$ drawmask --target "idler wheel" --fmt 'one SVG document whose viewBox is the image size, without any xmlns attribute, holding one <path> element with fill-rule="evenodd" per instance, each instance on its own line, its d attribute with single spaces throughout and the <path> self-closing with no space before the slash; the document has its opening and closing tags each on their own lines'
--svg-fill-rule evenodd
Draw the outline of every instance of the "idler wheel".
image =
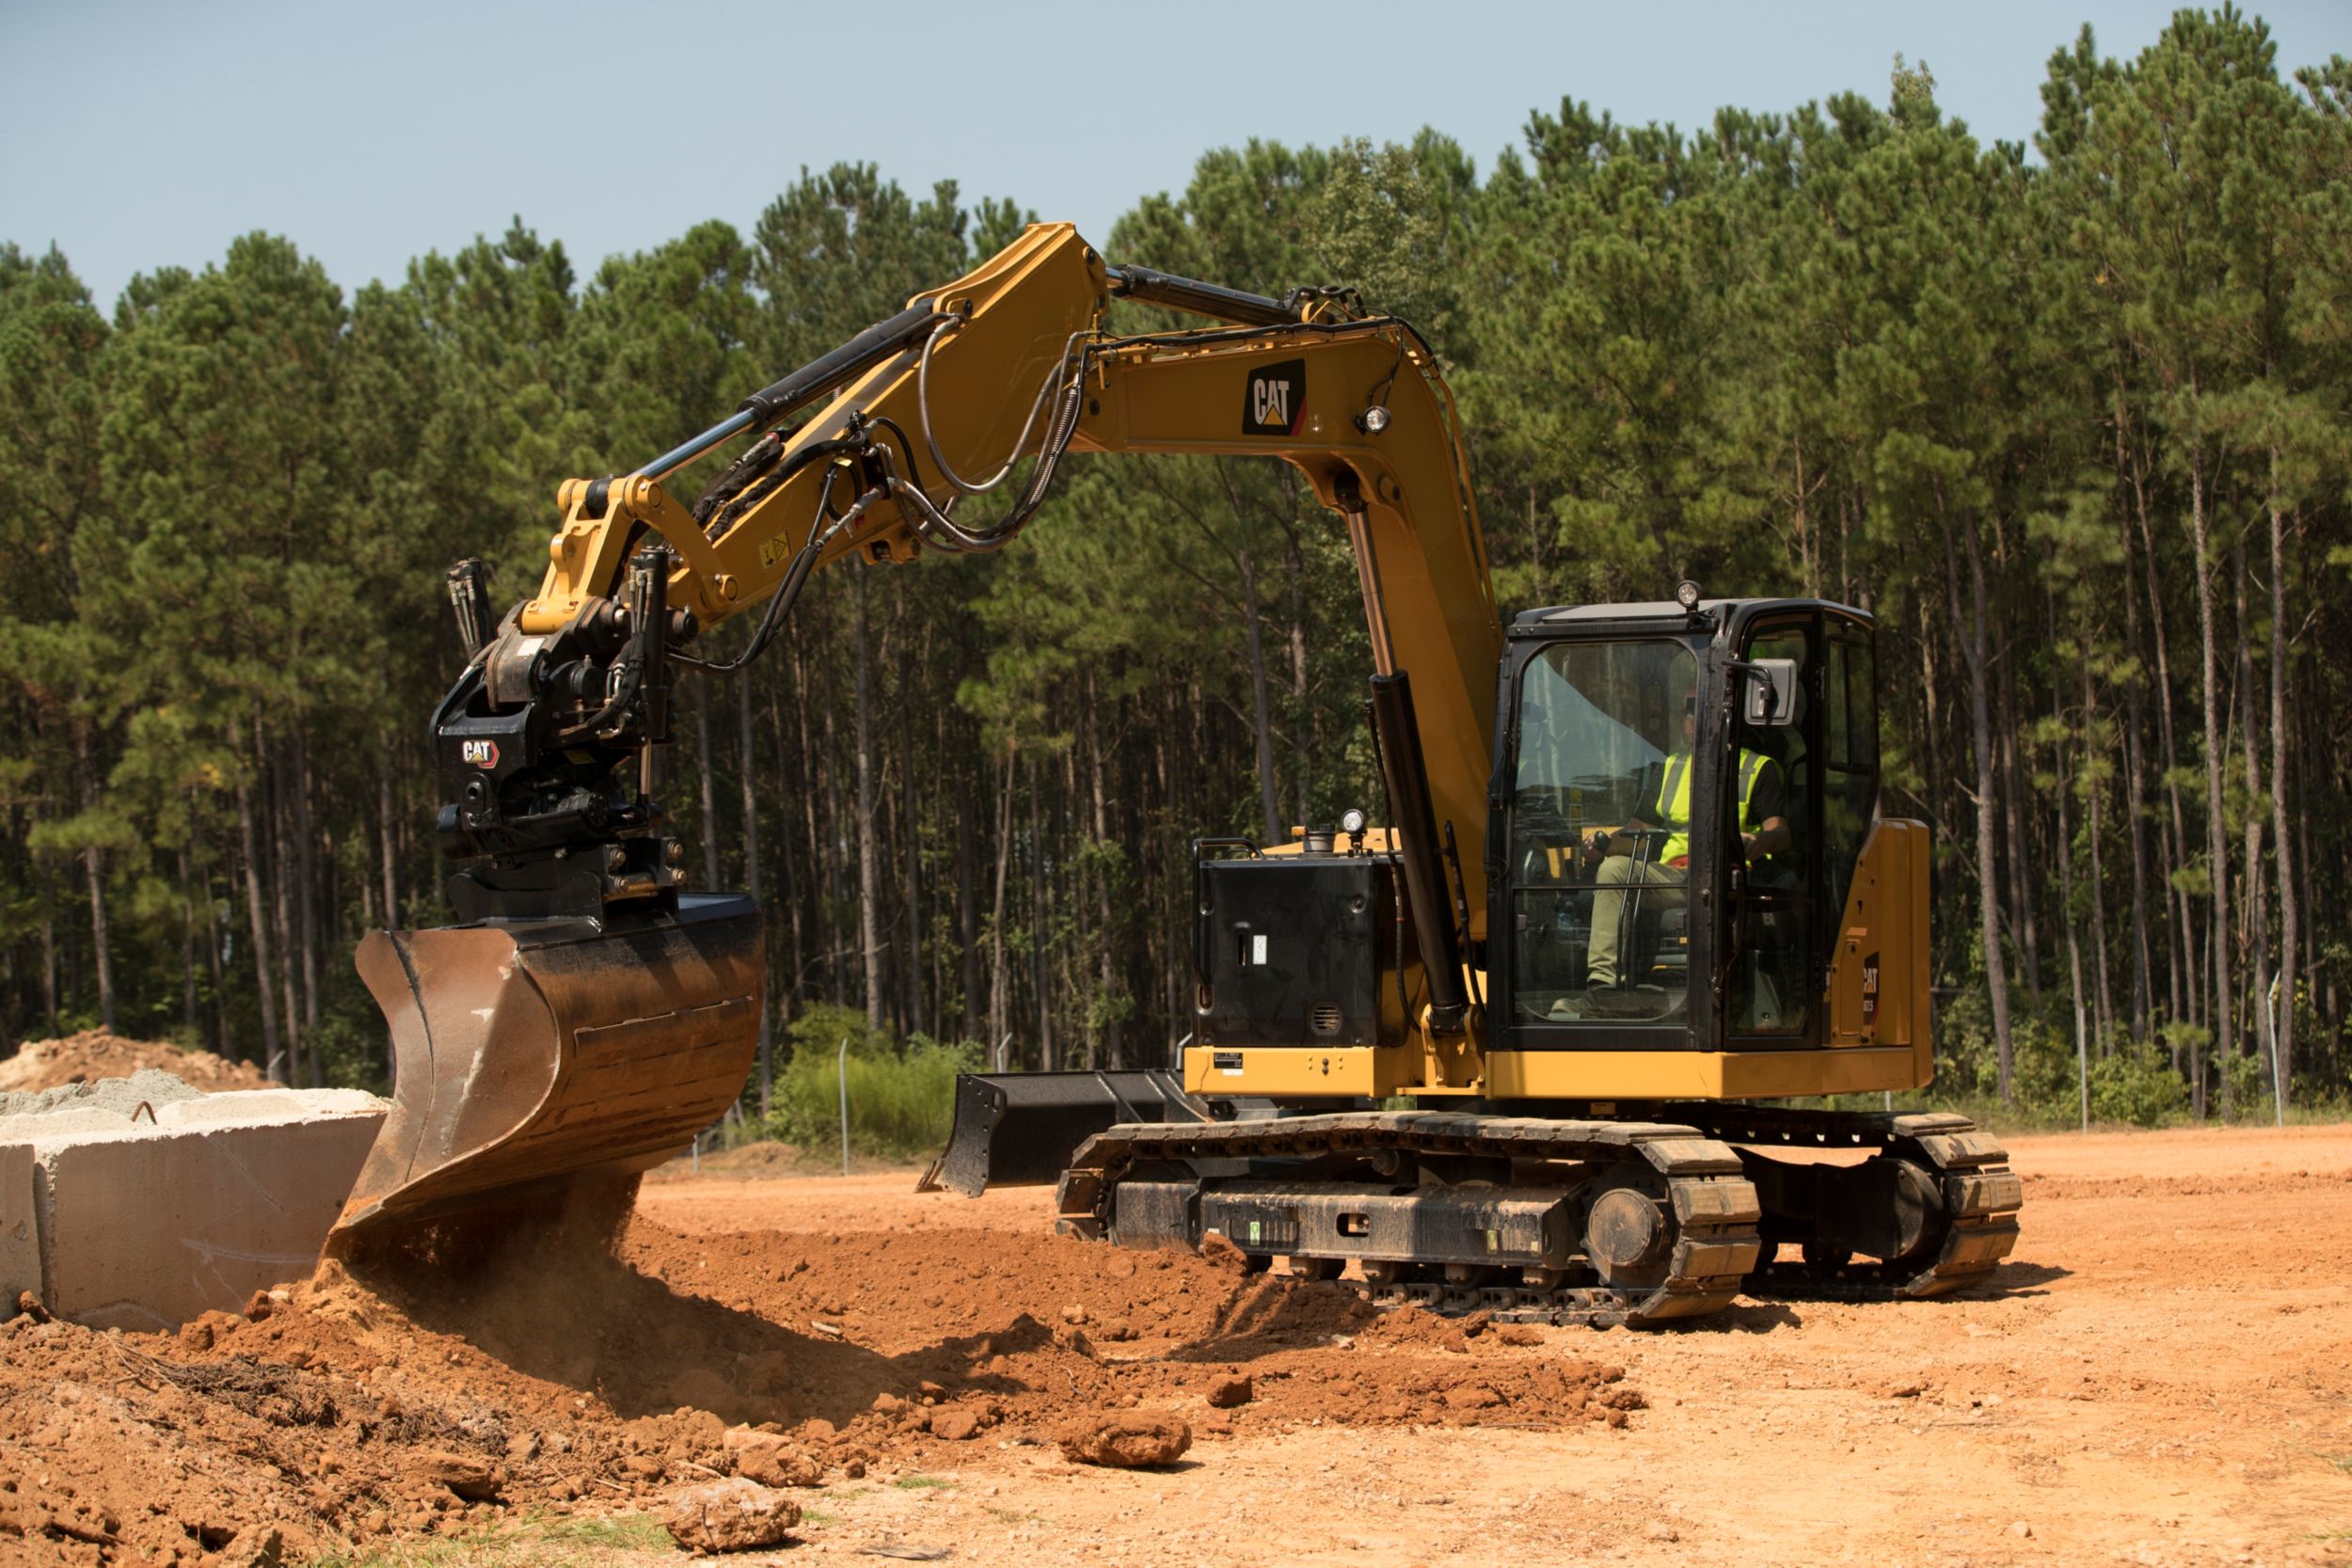
<svg viewBox="0 0 2352 1568">
<path fill-rule="evenodd" d="M 1586 1225 L 1586 1253 L 1604 1281 L 1613 1287 L 1639 1287 L 1658 1284 L 1664 1278 L 1670 1243 L 1667 1222 L 1655 1200 L 1628 1187 L 1606 1192 L 1594 1205 Z"/>
<path fill-rule="evenodd" d="M 1344 1267 L 1344 1259 L 1336 1258 L 1295 1256 L 1289 1258 L 1289 1272 L 1293 1276 L 1304 1279 L 1325 1281 L 1337 1279 Z"/>
</svg>

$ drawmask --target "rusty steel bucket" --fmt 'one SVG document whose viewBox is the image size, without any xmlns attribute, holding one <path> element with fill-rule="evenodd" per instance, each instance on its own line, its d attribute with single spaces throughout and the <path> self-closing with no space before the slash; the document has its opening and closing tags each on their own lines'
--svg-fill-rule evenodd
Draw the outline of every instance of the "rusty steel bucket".
<svg viewBox="0 0 2352 1568">
<path fill-rule="evenodd" d="M 393 1103 L 327 1244 L 340 1256 L 411 1227 L 594 1176 L 630 1177 L 679 1152 L 739 1096 L 756 1053 L 764 978 L 762 915 L 749 897 L 687 895 L 675 911 L 623 916 L 610 922 L 567 919 L 371 933 L 358 949 L 356 966 L 389 1022 L 395 1071 Z"/>
</svg>

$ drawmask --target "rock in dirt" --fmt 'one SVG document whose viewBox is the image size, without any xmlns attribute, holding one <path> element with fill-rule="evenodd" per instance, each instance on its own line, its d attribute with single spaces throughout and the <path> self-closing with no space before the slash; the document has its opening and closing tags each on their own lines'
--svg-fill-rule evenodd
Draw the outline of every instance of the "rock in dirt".
<svg viewBox="0 0 2352 1568">
<path fill-rule="evenodd" d="M 782 1437 L 738 1428 L 725 1434 L 725 1445 L 733 1453 L 737 1474 L 764 1487 L 816 1487 L 821 1483 L 821 1467 L 816 1461 Z"/>
<path fill-rule="evenodd" d="M 1207 1402 L 1211 1407 L 1221 1410 L 1236 1408 L 1251 1402 L 1254 1395 L 1254 1386 L 1251 1378 L 1245 1374 L 1221 1380 L 1212 1386 L 1207 1395 Z"/>
<path fill-rule="evenodd" d="M 1189 1428 L 1181 1418 L 1164 1412 L 1127 1410 L 1082 1418 L 1061 1431 L 1057 1440 L 1065 1457 L 1074 1463 L 1126 1468 L 1152 1467 L 1172 1464 L 1187 1450 L 1193 1438 Z"/>
<path fill-rule="evenodd" d="M 466 1501 L 485 1501 L 497 1497 L 502 1480 L 496 1466 L 471 1457 L 430 1449 L 410 1457 L 405 1468 L 410 1480 L 442 1487 Z"/>
<path fill-rule="evenodd" d="M 985 1424 L 983 1413 L 968 1408 L 950 1408 L 938 1411 L 931 1418 L 930 1429 L 934 1436 L 949 1441 L 966 1441 L 977 1436 Z"/>
<path fill-rule="evenodd" d="M 690 1550 L 708 1554 L 761 1549 L 782 1544 L 801 1517 L 801 1506 L 786 1495 L 738 1476 L 677 1494 L 663 1524 L 675 1541 Z"/>
<path fill-rule="evenodd" d="M 252 1527 L 239 1531 L 217 1552 L 205 1560 L 206 1568 L 280 1568 L 283 1561 L 283 1540 L 278 1529 L 266 1527 Z"/>
<path fill-rule="evenodd" d="M 1200 1250 L 1202 1259 L 1222 1269 L 1237 1274 L 1247 1272 L 1248 1260 L 1243 1250 L 1221 1233 L 1210 1231 L 1203 1236 Z"/>
</svg>

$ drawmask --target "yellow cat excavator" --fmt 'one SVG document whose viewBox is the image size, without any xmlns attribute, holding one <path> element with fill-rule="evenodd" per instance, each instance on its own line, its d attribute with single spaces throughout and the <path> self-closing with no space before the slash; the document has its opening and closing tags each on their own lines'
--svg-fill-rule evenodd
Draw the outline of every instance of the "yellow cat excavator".
<svg viewBox="0 0 2352 1568">
<path fill-rule="evenodd" d="M 744 401 L 736 416 L 624 476 L 564 483 L 545 581 L 493 628 L 478 565 L 454 569 L 450 590 L 470 661 L 434 718 L 456 927 L 371 935 L 357 961 L 393 1030 L 396 1103 L 338 1227 L 338 1248 L 667 1159 L 739 1095 L 756 1046 L 764 969 L 759 912 L 743 896 L 687 893 L 652 783 L 678 674 L 721 675 L 760 656 L 815 570 L 1000 549 L 1034 516 L 1072 451 L 1259 453 L 1293 463 L 1348 535 L 1371 639 L 1370 700 L 1385 827 L 1359 813 L 1287 846 L 1203 837 L 1196 846 L 1194 1038 L 1180 1069 L 966 1076 L 950 1142 L 926 1186 L 1055 1180 L 1063 1230 L 1127 1245 L 1196 1247 L 1216 1233 L 1256 1266 L 1354 1282 L 1376 1300 L 1555 1322 L 1653 1323 L 1710 1312 L 1742 1291 L 1859 1298 L 1942 1293 L 1985 1278 L 2014 1243 L 2021 1190 L 1998 1144 L 1960 1117 L 1797 1110 L 1758 1101 L 1924 1086 L 1931 1076 L 1926 827 L 1880 816 L 1872 619 L 1820 600 L 1707 598 L 1690 582 L 1661 601 L 1498 612 L 1456 413 L 1427 342 L 1340 288 L 1266 297 L 1104 261 L 1069 225 L 1042 224 L 971 272 Z M 1119 297 L 1206 318 L 1216 325 L 1120 336 L 1107 323 Z M 689 653 L 702 629 L 755 611 L 754 634 L 729 660 Z M 690 505 L 663 481 L 740 439 L 724 471 Z"/>
</svg>

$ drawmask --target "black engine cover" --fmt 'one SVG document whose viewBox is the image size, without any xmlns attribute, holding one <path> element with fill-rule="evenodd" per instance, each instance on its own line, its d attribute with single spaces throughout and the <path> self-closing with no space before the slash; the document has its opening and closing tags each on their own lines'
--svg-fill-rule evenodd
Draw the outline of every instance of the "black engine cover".
<svg viewBox="0 0 2352 1568">
<path fill-rule="evenodd" d="M 1405 928 L 1399 883 L 1391 861 L 1372 855 L 1303 854 L 1232 859 L 1202 859 L 1197 865 L 1196 1038 L 1201 1044 L 1240 1046 L 1376 1045 L 1398 1037 L 1405 1010 L 1397 977 Z"/>
</svg>

